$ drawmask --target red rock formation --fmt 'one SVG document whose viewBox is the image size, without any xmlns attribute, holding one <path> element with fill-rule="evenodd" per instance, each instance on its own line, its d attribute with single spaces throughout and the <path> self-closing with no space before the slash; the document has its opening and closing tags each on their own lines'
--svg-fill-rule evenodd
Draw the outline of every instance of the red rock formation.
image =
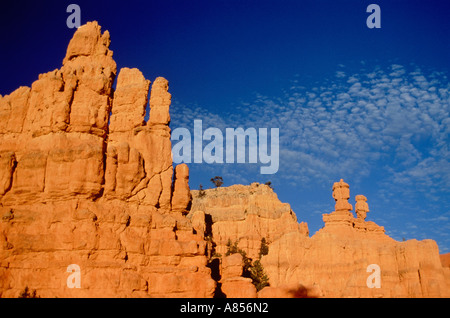
<svg viewBox="0 0 450 318">
<path fill-rule="evenodd" d="M 103 33 L 95 21 L 78 28 L 70 42 L 61 68 L 41 75 L 30 87 L 21 87 L 0 100 L 0 297 L 17 297 L 27 287 L 41 297 L 213 297 L 216 287 L 211 271 L 212 263 L 221 255 L 220 290 L 229 297 L 449 297 L 450 275 L 447 256 L 439 256 L 437 244 L 433 240 L 397 242 L 386 235 L 383 227 L 365 219 L 369 209 L 366 196 L 356 195 L 355 218 L 352 213 L 349 185 L 342 180 L 332 185 L 336 211 L 323 215 L 325 226 L 310 238 L 307 223 L 298 224 L 296 216 L 288 204 L 280 202 L 270 187 L 255 183 L 249 186 L 238 185 L 199 192 L 189 190 L 189 169 L 185 164 L 172 167 L 169 108 L 171 100 L 167 80 L 159 77 L 151 84 L 138 69 L 120 69 L 115 91 L 112 86 L 117 73 L 107 30 Z M 236 243 L 253 261 L 259 257 L 263 237 L 269 246 L 267 255 L 262 256 L 261 262 L 271 285 L 257 292 L 250 279 L 242 277 L 243 259 L 240 254 L 225 256 L 228 242 Z M 145 109 L 150 103 L 149 121 L 145 122 Z"/>
<path fill-rule="evenodd" d="M 221 290 L 227 298 L 256 298 L 257 294 L 256 291 L 256 287 L 252 283 L 252 279 L 250 278 L 242 277 L 244 264 L 242 254 L 237 253 L 227 256 L 223 256 L 221 264 Z"/>
<path fill-rule="evenodd" d="M 365 196 L 361 195 L 357 195 L 355 198 L 356 202 L 355 207 L 355 212 L 357 216 L 357 218 L 362 220 L 363 222 L 366 218 L 367 214 L 368 211 L 369 213 L 369 208 L 367 203 L 367 199 Z"/>
<path fill-rule="evenodd" d="M 440 264 L 437 245 L 433 240 L 397 242 L 386 235 L 383 227 L 365 219 L 369 209 L 366 196 L 357 195 L 355 208 L 358 217 L 356 219 L 351 212 L 353 208 L 348 201 L 350 194 L 349 185 L 342 180 L 333 184 L 333 197 L 336 202 L 334 212 L 323 215 L 325 226 L 310 238 L 307 223 L 297 224 L 297 218 L 288 205 L 281 203 L 271 189 L 263 185 L 255 184 L 248 186 L 237 185 L 229 187 L 206 190 L 200 195 L 199 191 L 193 191 L 193 200 L 191 212 L 188 216 L 202 229 L 211 228 L 211 241 L 223 263 L 228 264 L 223 257 L 227 249 L 227 241 L 239 242 L 239 247 L 253 260 L 257 259 L 263 236 L 269 244 L 269 254 L 262 257 L 261 263 L 269 277 L 270 286 L 263 289 L 257 293 L 258 297 L 448 297 L 448 272 Z M 367 282 L 372 273 L 371 264 L 379 265 L 381 288 L 370 288 Z M 248 297 L 238 292 L 245 287 L 235 287 L 222 284 L 222 292 L 224 287 L 232 297 Z M 242 284 L 244 278 L 234 272 L 235 280 Z M 209 225 L 203 221 L 208 215 L 210 219 Z"/>
<path fill-rule="evenodd" d="M 192 191 L 193 198 L 191 212 L 188 216 L 189 219 L 194 212 L 201 211 L 211 219 L 211 235 L 215 248 L 215 252 L 224 255 L 227 251 L 227 244 L 230 240 L 233 243 L 238 242 L 238 247 L 246 251 L 248 257 L 254 259 L 258 258 L 262 237 L 268 243 L 273 242 L 284 234 L 301 229 L 304 236 L 308 235 L 308 228 L 306 222 L 299 226 L 295 215 L 288 204 L 279 201 L 277 196 L 269 186 L 253 182 L 251 186 L 237 185 L 204 190 L 204 195 L 200 196 L 197 190 Z"/>
<path fill-rule="evenodd" d="M 447 285 L 447 289 L 450 290 L 450 253 L 445 253 L 447 254 L 441 254 L 440 257 L 441 263 L 443 267 L 445 278 L 446 276 Z"/>
<path fill-rule="evenodd" d="M 176 212 L 180 212 L 185 214 L 189 211 L 192 198 L 190 191 L 189 184 L 189 170 L 187 164 L 179 164 L 175 169 L 175 179 L 173 189 L 172 207 L 172 211 Z"/>
<path fill-rule="evenodd" d="M 346 201 L 349 197 L 349 189 L 347 184 L 343 180 L 333 185 L 333 196 L 336 201 L 335 212 L 323 215 L 325 226 L 310 238 L 295 232 L 288 233 L 270 244 L 268 255 L 264 256 L 261 261 L 270 279 L 270 287 L 282 287 L 291 284 L 302 284 L 306 289 L 317 288 L 323 297 L 449 297 L 448 280 L 440 262 L 437 244 L 432 240 L 397 242 L 384 234 L 384 229 L 372 222 L 365 221 L 362 217 L 354 218 L 350 211 L 352 206 Z M 378 265 L 380 270 L 380 288 L 371 288 L 372 284 L 368 281 L 372 271 L 372 264 Z M 357 205 L 358 211 L 368 211 L 368 206 L 364 205 L 361 209 L 359 199 Z"/>
<path fill-rule="evenodd" d="M 0 297 L 17 297 L 26 286 L 42 297 L 212 297 L 216 284 L 207 265 L 206 244 L 202 233 L 196 234 L 191 222 L 183 215 L 190 202 L 187 166 L 177 167 L 174 181 L 171 153 L 168 81 L 158 77 L 153 84 L 150 101 L 151 110 L 149 123 L 144 120 L 150 83 L 139 70 L 123 68 L 118 75 L 116 91 L 112 89 L 116 73 L 116 66 L 109 48 L 110 39 L 107 31 L 102 34 L 96 21 L 78 28 L 69 44 L 61 69 L 41 75 L 31 88 L 21 87 L 9 95 L 0 98 L 0 210 L 2 217 L 0 224 Z M 80 267 L 81 288 L 69 288 L 67 281 L 71 263 Z"/>
<path fill-rule="evenodd" d="M 443 267 L 445 267 L 450 268 L 450 253 L 445 253 L 447 254 L 441 254 L 440 257 L 441 263 Z"/>
</svg>

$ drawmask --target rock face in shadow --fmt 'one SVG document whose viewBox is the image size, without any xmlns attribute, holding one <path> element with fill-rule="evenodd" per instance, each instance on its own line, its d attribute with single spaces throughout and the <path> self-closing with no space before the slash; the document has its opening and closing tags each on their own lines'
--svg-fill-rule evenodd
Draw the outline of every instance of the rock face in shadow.
<svg viewBox="0 0 450 318">
<path fill-rule="evenodd" d="M 0 297 L 16 297 L 27 287 L 41 297 L 212 297 L 216 285 L 207 266 L 206 245 L 203 234 L 196 234 L 191 223 L 184 215 L 191 199 L 187 181 L 188 171 L 186 166 L 178 167 L 175 178 L 171 155 L 169 106 L 171 98 L 167 80 L 158 77 L 152 85 L 138 69 L 122 68 L 118 74 L 116 90 L 112 89 L 117 71 L 110 45 L 109 31 L 102 32 L 97 22 L 90 22 L 77 29 L 69 45 L 61 68 L 39 76 L 30 88 L 21 87 L 9 95 L 0 97 L 0 210 L 2 217 L 0 224 Z M 80 288 L 69 288 L 68 281 L 70 264 L 79 265 Z M 150 120 L 145 122 L 145 114 L 151 85 Z"/>
</svg>

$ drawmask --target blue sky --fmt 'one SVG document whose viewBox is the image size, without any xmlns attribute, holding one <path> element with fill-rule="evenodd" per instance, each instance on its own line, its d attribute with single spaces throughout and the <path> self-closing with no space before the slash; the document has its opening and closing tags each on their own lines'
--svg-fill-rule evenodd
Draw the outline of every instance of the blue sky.
<svg viewBox="0 0 450 318">
<path fill-rule="evenodd" d="M 111 45 L 118 67 L 138 67 L 150 81 L 161 75 L 169 80 L 172 95 L 171 128 L 186 127 L 192 131 L 194 119 L 202 119 L 204 127 L 276 128 L 280 128 L 280 170 L 274 175 L 261 175 L 257 164 L 190 164 L 191 188 L 210 187 L 210 177 L 221 175 L 227 184 L 271 181 L 281 201 L 290 203 L 299 220 L 308 222 L 311 234 L 323 226 L 321 214 L 332 212 L 334 205 L 331 193 L 332 183 L 342 178 L 349 183 L 352 205 L 356 194 L 365 194 L 371 211 L 367 218 L 385 227 L 387 234 L 398 240 L 431 238 L 437 241 L 441 252 L 450 252 L 450 165 L 449 161 L 450 127 L 450 40 L 450 1 L 367 1 L 359 0 L 309 1 L 219 0 L 199 1 L 72 1 L 20 1 L 0 4 L 0 94 L 7 94 L 22 85 L 29 86 L 40 74 L 60 67 L 68 42 L 75 31 L 66 27 L 66 6 L 72 2 L 81 5 L 81 23 L 94 20 L 111 33 Z M 368 29 L 366 8 L 372 2 L 381 7 L 381 29 Z"/>
</svg>

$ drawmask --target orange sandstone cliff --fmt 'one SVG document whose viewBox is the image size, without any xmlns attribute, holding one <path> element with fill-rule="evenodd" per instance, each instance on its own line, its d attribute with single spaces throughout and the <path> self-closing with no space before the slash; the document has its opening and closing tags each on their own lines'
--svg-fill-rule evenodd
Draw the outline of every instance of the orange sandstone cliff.
<svg viewBox="0 0 450 318">
<path fill-rule="evenodd" d="M 110 39 L 108 31 L 103 32 L 95 21 L 78 28 L 70 42 L 61 68 L 39 76 L 31 87 L 21 87 L 9 95 L 0 98 L 0 210 L 2 218 L 0 222 L 0 297 L 16 297 L 27 287 L 41 297 L 212 297 L 216 283 L 211 277 L 205 253 L 206 242 L 201 234 L 195 234 L 191 222 L 183 215 L 190 201 L 187 165 L 172 168 L 169 107 L 171 99 L 167 79 L 156 78 L 151 86 L 149 122 L 144 121 L 150 83 L 138 69 L 123 68 L 119 71 L 115 92 L 112 88 L 116 75 L 116 64 L 109 49 Z M 67 288 L 68 266 L 75 263 L 80 269 L 81 288 Z"/>
<path fill-rule="evenodd" d="M 253 182 L 250 186 L 238 185 L 204 190 L 204 196 L 197 190 L 192 190 L 193 202 L 188 218 L 194 217 L 199 213 L 204 213 L 209 221 L 209 234 L 214 240 L 214 252 L 220 254 L 226 254 L 228 240 L 233 243 L 238 242 L 238 247 L 245 250 L 250 258 L 254 258 L 258 255 L 262 237 L 269 243 L 281 238 L 285 233 L 296 232 L 303 232 L 306 236 L 308 232 L 307 223 L 298 224 L 295 213 L 291 209 L 289 204 L 280 202 L 277 196 L 269 186 Z"/>
<path fill-rule="evenodd" d="M 364 196 L 356 195 L 356 219 L 351 212 L 352 206 L 347 201 L 350 197 L 348 184 L 342 181 L 333 184 L 333 196 L 336 201 L 335 209 L 332 213 L 323 215 L 325 226 L 310 238 L 294 233 L 288 234 L 270 245 L 268 255 L 263 257 L 262 261 L 271 279 L 271 285 L 276 287 L 293 282 L 299 282 L 306 287 L 319 289 L 323 297 L 449 297 L 450 282 L 440 261 L 438 245 L 432 240 L 397 242 L 385 234 L 383 228 L 370 221 L 365 221 L 366 214 L 369 210 Z M 379 270 L 379 286 L 374 285 L 375 266 Z"/>
<path fill-rule="evenodd" d="M 349 185 L 342 180 L 332 185 L 336 211 L 323 215 L 325 226 L 310 238 L 307 223 L 300 223 L 288 204 L 280 202 L 271 187 L 257 183 L 197 191 L 189 190 L 189 168 L 185 165 L 172 166 L 169 109 L 171 101 L 167 80 L 160 77 L 150 83 L 138 69 L 122 68 L 118 73 L 112 55 L 108 30 L 103 33 L 95 21 L 78 28 L 70 42 L 61 68 L 39 76 L 31 87 L 21 87 L 7 96 L 0 96 L 0 268 L 0 297 L 19 297 L 26 289 L 41 297 L 365 297 L 449 297 L 450 271 L 446 255 L 440 258 L 437 245 L 433 240 L 397 242 L 386 235 L 383 228 L 365 219 L 369 210 L 367 197 L 356 195 L 355 217 L 352 213 Z M 261 263 L 270 285 L 259 290 L 244 272 L 246 262 L 258 259 Z M 69 281 L 78 267 L 79 286 Z M 373 265 L 378 266 L 379 279 L 372 277 Z M 230 243 L 235 244 L 241 253 L 230 253 Z M 150 104 L 149 120 L 145 122 L 146 106 Z M 263 238 L 269 249 L 261 253 Z"/>
<path fill-rule="evenodd" d="M 262 256 L 261 261 L 265 272 L 269 278 L 270 285 L 257 293 L 257 297 L 450 297 L 450 284 L 448 262 L 448 257 L 440 255 L 437 244 L 432 240 L 397 242 L 385 234 L 384 228 L 370 221 L 365 221 L 369 208 L 366 197 L 357 194 L 355 206 L 356 217 L 352 214 L 353 206 L 348 201 L 350 197 L 350 187 L 342 180 L 333 184 L 332 195 L 336 202 L 335 211 L 323 215 L 325 226 L 309 238 L 306 222 L 298 225 L 296 216 L 287 204 L 282 204 L 268 186 L 257 184 L 205 190 L 201 197 L 198 191 L 193 191 L 193 200 L 192 209 L 189 215 L 195 215 L 197 209 L 210 218 L 213 247 L 222 254 L 226 249 L 225 242 L 229 240 L 238 242 L 238 246 L 251 258 L 256 259 L 263 236 L 268 244 L 268 254 Z M 246 291 L 242 280 L 234 284 L 225 280 L 222 284 L 222 292 L 224 283 L 230 297 L 245 297 Z M 222 255 L 222 262 L 226 271 L 229 266 L 230 260 Z M 379 273 L 377 286 L 375 275 Z"/>
</svg>

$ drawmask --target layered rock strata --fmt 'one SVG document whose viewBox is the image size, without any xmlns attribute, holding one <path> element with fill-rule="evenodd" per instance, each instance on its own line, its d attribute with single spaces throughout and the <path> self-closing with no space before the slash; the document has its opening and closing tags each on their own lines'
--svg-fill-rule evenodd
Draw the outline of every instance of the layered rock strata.
<svg viewBox="0 0 450 318">
<path fill-rule="evenodd" d="M 384 228 L 370 221 L 365 221 L 365 214 L 368 210 L 367 199 L 360 195 L 356 196 L 356 210 L 358 217 L 354 218 L 351 212 L 353 206 L 347 202 L 350 197 L 348 184 L 342 181 L 333 184 L 333 197 L 336 201 L 335 209 L 332 213 L 323 215 L 325 226 L 310 238 L 295 232 L 288 233 L 270 244 L 268 255 L 264 256 L 261 261 L 270 278 L 270 286 L 283 288 L 287 285 L 301 284 L 309 294 L 318 295 L 322 297 L 449 297 L 448 277 L 440 262 L 438 245 L 432 240 L 397 242 L 384 233 Z"/>
<path fill-rule="evenodd" d="M 257 297 L 449 297 L 448 268 L 442 267 L 437 244 L 432 240 L 397 242 L 385 234 L 384 228 L 371 221 L 366 221 L 369 206 L 365 196 L 357 194 L 355 207 L 356 217 L 352 214 L 353 206 L 347 201 L 351 198 L 349 185 L 342 180 L 333 184 L 332 195 L 335 200 L 335 211 L 323 215 L 324 227 L 309 238 L 307 223 L 297 223 L 297 217 L 288 204 L 281 203 L 270 187 L 255 183 L 248 186 L 237 185 L 193 192 L 192 209 L 188 216 L 197 227 L 205 230 L 215 251 L 215 254 L 228 269 L 229 257 L 223 257 L 228 249 L 227 242 L 238 243 L 238 247 L 254 260 L 260 257 L 261 238 L 265 238 L 268 245 L 268 254 L 262 256 L 261 262 L 265 272 L 268 276 L 270 285 L 257 293 Z M 239 293 L 243 288 L 235 288 L 230 284 L 224 286 L 233 297 L 247 297 L 245 292 Z M 233 281 L 245 284 L 243 278 L 237 279 L 236 274 Z M 447 258 L 442 256 L 442 263 L 447 265 Z M 205 223 L 201 220 L 210 220 Z"/>
<path fill-rule="evenodd" d="M 193 197 L 191 211 L 188 218 L 200 211 L 205 214 L 208 231 L 213 243 L 215 253 L 223 255 L 227 252 L 227 244 L 238 242 L 238 247 L 246 251 L 248 257 L 254 259 L 258 257 L 262 239 L 265 238 L 266 242 L 270 243 L 280 238 L 287 233 L 298 232 L 306 237 L 308 233 L 307 223 L 298 224 L 295 213 L 291 209 L 289 204 L 280 202 L 277 196 L 269 186 L 253 182 L 250 186 L 238 185 L 204 190 L 200 193 L 197 189 L 191 191 Z"/>
<path fill-rule="evenodd" d="M 237 253 L 231 255 L 223 257 L 220 266 L 220 271 L 221 275 L 220 284 L 221 291 L 225 297 L 230 298 L 256 298 L 257 294 L 256 287 L 252 283 L 252 279 L 247 277 L 243 277 L 243 273 L 244 263 L 242 255 Z"/>
<path fill-rule="evenodd" d="M 110 48 L 110 37 L 108 31 L 101 33 L 101 28 L 95 21 L 78 28 L 70 42 L 61 68 L 39 76 L 31 87 L 21 87 L 9 95 L 0 98 L 0 210 L 2 217 L 0 224 L 0 297 L 16 297 L 27 287 L 41 297 L 212 297 L 216 284 L 207 265 L 206 244 L 202 233 L 196 233 L 190 221 L 183 215 L 189 207 L 188 168 L 184 165 L 178 166 L 174 175 L 171 153 L 169 105 L 171 100 L 167 80 L 160 77 L 153 82 L 149 101 L 150 83 L 139 70 L 126 68 L 120 70 L 115 91 L 113 85 L 117 72 Z M 68 281 L 72 268 L 79 268 L 79 288 L 72 286 Z M 148 122 L 144 120 L 148 101 L 150 104 L 150 118 Z"/>
</svg>

